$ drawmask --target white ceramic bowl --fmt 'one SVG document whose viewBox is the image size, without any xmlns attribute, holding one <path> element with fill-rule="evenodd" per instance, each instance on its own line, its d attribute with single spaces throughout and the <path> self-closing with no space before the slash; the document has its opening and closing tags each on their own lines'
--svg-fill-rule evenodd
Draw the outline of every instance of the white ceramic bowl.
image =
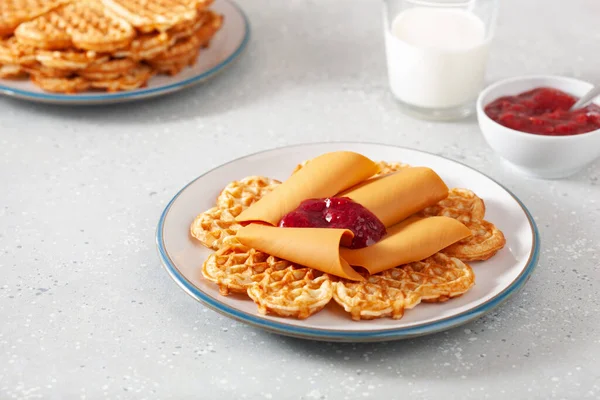
<svg viewBox="0 0 600 400">
<path fill-rule="evenodd" d="M 476 107 L 479 125 L 485 139 L 491 148 L 521 173 L 531 177 L 549 179 L 566 177 L 575 173 L 600 156 L 600 129 L 587 133 L 568 136 L 547 136 L 525 133 L 505 127 L 489 118 L 484 111 L 485 106 L 500 97 L 508 95 L 515 95 L 539 87 L 549 87 L 558 89 L 577 97 L 581 97 L 592 87 L 591 83 L 572 78 L 557 76 L 544 76 L 540 75 L 511 78 L 494 83 L 481 92 L 478 98 Z"/>
</svg>

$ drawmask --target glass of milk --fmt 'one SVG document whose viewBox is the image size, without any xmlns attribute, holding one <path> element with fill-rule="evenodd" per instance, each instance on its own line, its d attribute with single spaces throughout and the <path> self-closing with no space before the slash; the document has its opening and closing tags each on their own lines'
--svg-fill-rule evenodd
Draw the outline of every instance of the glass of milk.
<svg viewBox="0 0 600 400">
<path fill-rule="evenodd" d="M 474 103 L 479 92 L 483 86 L 489 46 L 493 34 L 498 5 L 498 0 L 432 0 L 385 0 L 384 15 L 385 42 L 389 80 L 392 93 L 405 109 L 412 114 L 426 119 L 449 120 L 465 117 L 474 111 Z"/>
</svg>

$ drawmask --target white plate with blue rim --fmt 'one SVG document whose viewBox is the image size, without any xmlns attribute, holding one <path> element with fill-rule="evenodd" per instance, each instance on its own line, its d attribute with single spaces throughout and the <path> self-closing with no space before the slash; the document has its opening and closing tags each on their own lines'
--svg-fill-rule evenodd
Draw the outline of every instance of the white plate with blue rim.
<svg viewBox="0 0 600 400">
<path fill-rule="evenodd" d="M 206 306 L 233 319 L 279 334 L 315 340 L 357 342 L 395 340 L 425 335 L 449 329 L 471 321 L 489 312 L 515 294 L 526 283 L 537 263 L 539 252 L 539 235 L 535 222 L 524 204 L 513 194 L 493 179 L 461 163 L 436 155 L 411 149 L 380 144 L 341 142 L 306 144 L 268 150 L 234 160 L 205 173 L 181 189 L 167 205 L 159 220 L 156 237 L 159 256 L 167 272 L 185 292 Z M 463 295 L 443 303 L 423 303 L 406 312 L 402 319 L 396 320 L 387 318 L 365 321 L 355 321 L 333 300 L 320 312 L 304 320 L 299 320 L 259 314 L 255 303 L 244 295 L 221 296 L 215 284 L 204 279 L 201 272 L 202 263 L 212 251 L 202 246 L 189 236 L 189 226 L 197 214 L 215 205 L 215 199 L 226 184 L 249 175 L 261 175 L 284 181 L 298 163 L 324 153 L 339 150 L 355 151 L 375 160 L 396 161 L 433 168 L 450 187 L 459 187 L 471 189 L 486 202 L 486 218 L 502 230 L 507 240 L 506 246 L 488 261 L 470 263 L 476 275 L 476 285 Z"/>
<path fill-rule="evenodd" d="M 207 49 L 203 49 L 194 65 L 183 70 L 175 76 L 158 75 L 151 78 L 148 82 L 147 86 L 139 89 L 112 93 L 93 91 L 71 94 L 63 94 L 46 92 L 28 80 L 18 80 L 0 79 L 0 93 L 7 96 L 36 102 L 71 105 L 84 105 L 117 103 L 157 97 L 181 90 L 200 83 L 214 77 L 232 63 L 239 58 L 249 40 L 250 30 L 248 19 L 240 8 L 230 0 L 216 0 L 210 9 L 224 16 L 224 22 L 222 27 L 215 35 Z"/>
</svg>

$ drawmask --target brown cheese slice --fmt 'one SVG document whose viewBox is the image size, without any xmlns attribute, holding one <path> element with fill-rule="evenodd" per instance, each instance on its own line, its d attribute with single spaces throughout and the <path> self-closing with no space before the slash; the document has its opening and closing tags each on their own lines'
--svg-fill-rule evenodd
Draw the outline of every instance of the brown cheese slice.
<svg viewBox="0 0 600 400">
<path fill-rule="evenodd" d="M 340 257 L 340 240 L 345 239 L 350 239 L 354 236 L 350 230 L 342 229 L 310 228 L 284 228 L 255 224 L 251 224 L 237 231 L 237 239 L 244 245 L 292 262 L 340 277 L 356 281 L 365 279 L 356 272 L 347 262 Z"/>
<path fill-rule="evenodd" d="M 364 156 L 357 153 L 345 151 L 327 153 L 313 159 L 305 166 L 270 193 L 244 211 L 235 219 L 239 222 L 263 222 L 276 226 L 283 216 L 297 208 L 302 201 L 313 198 L 321 198 L 330 197 L 374 175 L 377 171 L 377 165 L 371 160 Z"/>
<path fill-rule="evenodd" d="M 465 225 L 452 218 L 439 216 L 427 218 L 412 217 L 388 229 L 388 233 L 383 239 L 371 246 L 360 249 L 353 249 L 341 248 L 340 253 L 342 258 L 346 260 L 350 265 L 363 267 L 373 274 L 404 264 L 422 260 L 432 255 L 458 241 L 471 235 L 471 231 Z"/>
<path fill-rule="evenodd" d="M 375 214 L 383 223 L 387 227 L 392 226 L 413 214 L 444 199 L 448 196 L 448 188 L 440 177 L 430 168 L 422 167 L 404 168 L 396 173 L 370 179 L 338 195 L 348 197 L 360 204 Z"/>
</svg>

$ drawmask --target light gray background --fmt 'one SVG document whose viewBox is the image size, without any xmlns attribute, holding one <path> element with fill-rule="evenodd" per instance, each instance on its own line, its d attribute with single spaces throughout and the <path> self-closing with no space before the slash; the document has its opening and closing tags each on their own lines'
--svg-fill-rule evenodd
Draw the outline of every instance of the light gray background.
<svg viewBox="0 0 600 400">
<path fill-rule="evenodd" d="M 247 53 L 228 71 L 205 85 L 157 100 L 110 107 L 78 108 L 37 105 L 0 98 L 0 398 L 111 399 L 147 398 L 202 399 L 375 399 L 600 398 L 600 302 L 598 298 L 600 234 L 600 162 L 565 181 L 535 181 L 514 175 L 485 144 L 473 118 L 458 123 L 428 123 L 402 115 L 388 92 L 380 20 L 381 2 L 372 0 L 254 0 L 243 2 L 254 28 Z M 322 140 L 361 140 L 403 145 L 438 153 L 473 166 L 503 183 L 527 204 L 540 227 L 543 245 L 539 266 L 524 290 L 495 312 L 463 327 L 415 340 L 376 344 L 326 344 L 279 337 L 239 324 L 206 309 L 179 289 L 160 266 L 154 243 L 154 230 L 163 207 L 183 185 L 208 169 L 239 156 L 276 146 Z M 488 72 L 489 81 L 530 72 L 565 74 L 599 82 L 600 4 L 597 0 L 503 0 Z"/>
</svg>

